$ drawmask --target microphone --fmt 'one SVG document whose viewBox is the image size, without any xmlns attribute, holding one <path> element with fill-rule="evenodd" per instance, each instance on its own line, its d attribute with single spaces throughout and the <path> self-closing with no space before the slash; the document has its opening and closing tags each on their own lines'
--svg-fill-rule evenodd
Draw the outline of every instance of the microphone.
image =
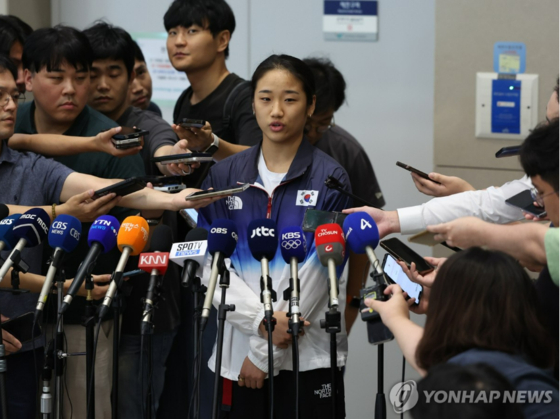
<svg viewBox="0 0 560 419">
<path fill-rule="evenodd" d="M 139 216 L 129 216 L 123 222 L 118 232 L 117 239 L 117 245 L 122 254 L 115 269 L 111 283 L 102 303 L 98 309 L 98 318 L 101 322 L 110 307 L 113 299 L 122 282 L 123 273 L 127 262 L 130 256 L 137 256 L 144 249 L 149 237 L 149 227 L 146 220 Z"/>
<path fill-rule="evenodd" d="M 64 255 L 73 251 L 77 246 L 79 242 L 82 230 L 82 224 L 78 219 L 72 216 L 63 214 L 57 217 L 53 222 L 49 231 L 48 240 L 50 247 L 55 249 L 51 257 L 51 262 L 37 303 L 34 321 L 38 320 L 43 310 L 53 283 L 56 272 L 61 266 Z"/>
<path fill-rule="evenodd" d="M 33 247 L 39 245 L 44 239 L 48 233 L 50 223 L 50 219 L 47 213 L 42 208 L 32 208 L 26 212 L 18 219 L 14 221 L 12 232 L 17 241 L 11 253 L 0 269 L 0 280 L 5 276 L 8 271 L 14 264 L 20 267 L 23 272 L 27 272 L 28 266 L 21 261 L 21 252 L 24 247 Z"/>
<path fill-rule="evenodd" d="M 345 248 L 345 241 L 342 229 L 338 224 L 334 223 L 324 224 L 318 227 L 315 232 L 315 243 L 318 257 L 322 265 L 328 267 L 329 283 L 329 308 L 337 308 L 339 304 L 338 301 L 338 290 L 336 268 L 344 262 Z"/>
<path fill-rule="evenodd" d="M 90 276 L 100 254 L 110 252 L 115 246 L 120 225 L 118 221 L 115 217 L 109 215 L 105 215 L 96 219 L 90 228 L 88 235 L 88 243 L 90 249 L 80 266 L 71 285 L 67 294 L 64 298 L 63 302 L 60 308 L 59 315 L 65 312 L 75 296 L 78 292 L 87 276 Z"/>
<path fill-rule="evenodd" d="M 238 239 L 237 228 L 233 221 L 226 219 L 217 219 L 211 224 L 208 239 L 208 251 L 213 256 L 212 263 L 212 268 L 209 280 L 208 289 L 205 298 L 202 311 L 201 318 L 200 330 L 203 331 L 205 327 L 209 317 L 218 276 L 224 272 L 225 268 L 224 259 L 230 257 L 233 253 L 237 244 Z"/>
<path fill-rule="evenodd" d="M 0 204 L 0 220 L 2 220 L 8 217 L 10 212 L 10 211 L 7 205 L 3 204 Z"/>
<path fill-rule="evenodd" d="M 299 329 L 300 317 L 301 312 L 299 307 L 300 295 L 300 289 L 298 277 L 298 264 L 304 261 L 307 254 L 306 241 L 303 230 L 299 227 L 287 227 L 282 230 L 281 237 L 281 243 L 280 248 L 282 256 L 285 262 L 290 265 L 291 278 L 289 288 L 284 291 L 284 300 L 289 300 L 292 325 Z M 295 332 L 296 336 L 298 331 Z"/>
<path fill-rule="evenodd" d="M 272 287 L 272 281 L 269 275 L 269 261 L 273 259 L 276 253 L 278 246 L 278 238 L 276 234 L 276 223 L 270 219 L 261 219 L 251 221 L 248 226 L 248 243 L 252 256 L 257 260 L 261 262 L 261 301 L 264 305 L 265 312 L 273 312 L 272 302 L 276 300 L 276 294 Z"/>
<path fill-rule="evenodd" d="M 364 298 L 372 298 L 383 301 L 388 299 L 384 292 L 388 283 L 381 265 L 374 252 L 374 248 L 378 245 L 380 237 L 377 225 L 371 216 L 365 212 L 357 212 L 347 216 L 344 221 L 343 226 L 348 244 L 354 253 L 359 254 L 366 253 L 376 273 L 372 275 L 374 281 L 374 285 L 361 291 L 361 298 L 360 309 L 366 309 Z M 369 311 L 361 312 L 362 321 L 367 321 L 368 341 L 373 344 L 380 344 L 392 340 L 394 337 L 390 330 L 383 324 L 378 313 L 370 309 Z"/>
<path fill-rule="evenodd" d="M 182 278 L 182 287 L 190 288 L 192 281 L 196 274 L 197 269 L 204 264 L 208 246 L 207 238 L 209 233 L 203 228 L 198 227 L 190 231 L 185 238 L 185 242 L 173 244 L 170 254 L 170 260 L 182 267 L 183 267 Z"/>
<path fill-rule="evenodd" d="M 13 229 L 15 221 L 21 217 L 21 214 L 14 214 L 10 216 L 1 220 L 0 223 L 0 251 L 5 250 L 12 250 L 15 245 L 16 245 L 18 240 L 13 233 Z"/>
<path fill-rule="evenodd" d="M 375 222 L 371 216 L 365 212 L 356 212 L 347 216 L 344 221 L 343 226 L 347 242 L 353 252 L 357 254 L 362 254 L 366 253 L 373 267 L 378 274 L 383 274 L 381 265 L 373 250 L 378 246 L 380 238 L 378 228 Z"/>
<path fill-rule="evenodd" d="M 144 271 L 151 274 L 144 305 L 141 330 L 141 334 L 146 334 L 151 333 L 151 316 L 156 303 L 155 300 L 158 293 L 158 278 L 166 273 L 169 261 L 169 250 L 172 245 L 172 233 L 170 228 L 165 225 L 160 225 L 153 231 L 150 248 L 153 249 L 159 249 L 154 252 L 146 253 L 141 253 L 138 267 Z"/>
</svg>

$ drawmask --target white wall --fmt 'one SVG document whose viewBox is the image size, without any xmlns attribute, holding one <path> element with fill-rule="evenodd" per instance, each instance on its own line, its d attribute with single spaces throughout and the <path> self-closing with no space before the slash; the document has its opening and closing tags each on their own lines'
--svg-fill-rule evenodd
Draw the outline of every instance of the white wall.
<svg viewBox="0 0 560 419">
<path fill-rule="evenodd" d="M 397 159 L 429 172 L 433 166 L 433 115 L 435 20 L 435 0 L 379 1 L 380 29 L 379 41 L 372 43 L 324 42 L 322 31 L 322 0 L 229 0 L 238 21 L 233 38 L 227 67 L 241 76 L 249 77 L 252 70 L 271 53 L 287 53 L 301 58 L 311 55 L 328 56 L 345 76 L 347 83 L 347 103 L 336 115 L 336 123 L 350 131 L 361 141 L 371 160 L 390 209 L 423 202 L 425 198 L 416 191 L 407 172 L 394 166 Z M 96 19 L 103 18 L 132 32 L 147 31 L 163 31 L 162 17 L 170 1 L 136 0 L 53 0 L 53 24 L 61 22 L 81 28 L 88 26 Z M 346 402 L 348 418 L 372 418 L 376 389 L 376 349 L 367 343 L 365 325 L 358 319 L 350 339 L 350 354 L 346 376 Z M 387 396 L 392 385 L 400 380 L 402 357 L 395 342 L 386 345 L 385 376 L 385 392 Z M 388 418 L 397 418 L 390 405 L 387 401 Z M 419 252 L 427 254 L 427 247 L 418 247 Z M 418 377 L 407 367 L 408 377 Z"/>
</svg>

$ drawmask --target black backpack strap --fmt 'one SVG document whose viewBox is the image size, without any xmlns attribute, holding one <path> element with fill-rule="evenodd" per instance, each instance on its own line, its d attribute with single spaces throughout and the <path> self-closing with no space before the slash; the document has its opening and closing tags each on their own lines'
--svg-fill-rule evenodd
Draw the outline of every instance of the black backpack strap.
<svg viewBox="0 0 560 419">
<path fill-rule="evenodd" d="M 223 113 L 223 127 L 229 131 L 234 133 L 233 127 L 231 127 L 232 117 L 233 111 L 235 107 L 236 99 L 243 93 L 247 90 L 251 88 L 251 82 L 247 80 L 241 80 L 231 91 L 228 96 L 224 104 Z"/>
</svg>

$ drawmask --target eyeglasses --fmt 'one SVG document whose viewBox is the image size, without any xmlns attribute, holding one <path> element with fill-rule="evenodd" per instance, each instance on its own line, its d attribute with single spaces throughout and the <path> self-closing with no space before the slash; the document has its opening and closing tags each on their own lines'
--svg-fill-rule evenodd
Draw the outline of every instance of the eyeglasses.
<svg viewBox="0 0 560 419">
<path fill-rule="evenodd" d="M 309 123 L 304 126 L 304 131 L 306 134 L 310 132 L 315 128 L 316 132 L 321 134 L 329 130 L 333 127 L 335 126 L 335 124 L 334 115 L 332 119 L 330 125 L 326 125 L 314 127 L 314 125 L 310 124 Z"/>
<path fill-rule="evenodd" d="M 553 191 L 546 194 L 542 195 L 538 192 L 536 188 L 532 188 L 531 191 L 531 196 L 532 198 L 539 206 L 544 208 L 544 198 L 555 193 L 559 193 L 557 191 Z"/>
<path fill-rule="evenodd" d="M 8 93 L 4 91 L 0 90 L 0 104 L 2 108 L 5 108 L 9 103 L 11 99 L 14 103 L 16 107 L 20 104 L 24 103 L 25 101 L 25 94 L 19 93 L 19 92 L 11 95 Z"/>
</svg>

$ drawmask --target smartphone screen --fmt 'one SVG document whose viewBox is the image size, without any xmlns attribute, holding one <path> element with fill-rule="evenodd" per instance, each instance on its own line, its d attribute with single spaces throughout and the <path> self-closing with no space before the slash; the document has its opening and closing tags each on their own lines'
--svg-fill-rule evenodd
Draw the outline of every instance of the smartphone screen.
<svg viewBox="0 0 560 419">
<path fill-rule="evenodd" d="M 407 246 L 397 238 L 392 238 L 380 242 L 381 247 L 396 258 L 405 262 L 409 267 L 413 261 L 414 262 L 419 273 L 423 274 L 431 272 L 434 268 L 422 257 Z"/>
<path fill-rule="evenodd" d="M 343 213 L 337 212 L 322 211 L 308 208 L 305 213 L 303 223 L 302 229 L 306 232 L 314 232 L 321 225 L 325 224 L 336 223 L 343 227 L 343 222 L 347 215 Z"/>
<path fill-rule="evenodd" d="M 386 254 L 383 263 L 383 270 L 388 278 L 393 282 L 399 285 L 409 296 L 415 300 L 415 304 L 419 303 L 422 290 L 422 286 L 411 281 L 393 256 Z"/>
<path fill-rule="evenodd" d="M 190 208 L 188 209 L 184 209 L 180 210 L 180 213 L 187 223 L 191 228 L 196 228 L 197 226 L 198 216 L 198 212 L 194 209 Z"/>
<path fill-rule="evenodd" d="M 542 217 L 546 215 L 544 208 L 540 207 L 534 205 L 534 200 L 531 194 L 531 190 L 525 190 L 511 197 L 505 201 L 508 204 L 519 208 L 525 212 L 529 213 L 537 217 Z"/>
</svg>

